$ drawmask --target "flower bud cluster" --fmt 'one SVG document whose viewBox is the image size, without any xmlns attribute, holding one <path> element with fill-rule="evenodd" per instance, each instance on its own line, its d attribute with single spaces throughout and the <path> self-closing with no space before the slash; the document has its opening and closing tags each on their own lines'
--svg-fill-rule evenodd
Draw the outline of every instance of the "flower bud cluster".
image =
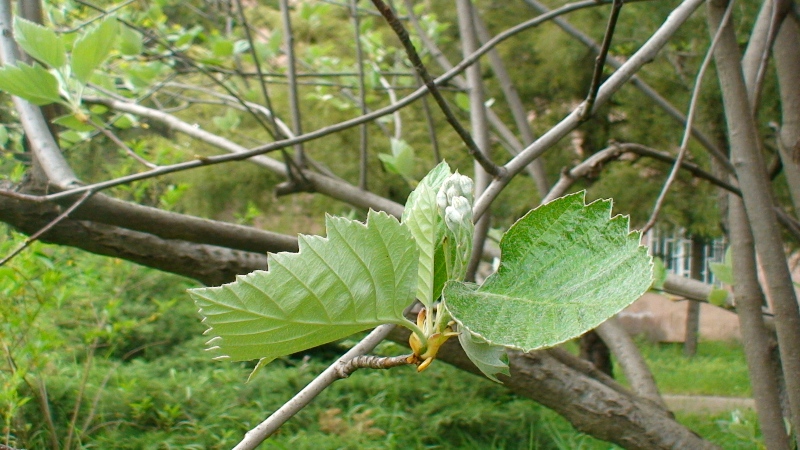
<svg viewBox="0 0 800 450">
<path fill-rule="evenodd" d="M 437 205 L 443 214 L 446 226 L 455 233 L 461 227 L 472 224 L 473 216 L 472 209 L 473 197 L 473 181 L 468 177 L 460 174 L 457 172 L 448 177 L 443 183 L 437 194 Z"/>
</svg>

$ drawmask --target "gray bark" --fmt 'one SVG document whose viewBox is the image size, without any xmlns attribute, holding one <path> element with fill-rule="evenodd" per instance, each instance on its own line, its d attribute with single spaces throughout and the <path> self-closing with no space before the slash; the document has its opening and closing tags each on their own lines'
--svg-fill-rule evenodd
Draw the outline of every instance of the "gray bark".
<svg viewBox="0 0 800 450">
<path fill-rule="evenodd" d="M 528 353 L 509 351 L 510 378 L 501 375 L 501 381 L 514 393 L 532 399 L 557 412 L 569 420 L 576 429 L 606 441 L 612 442 L 630 450 L 687 449 L 699 450 L 719 448 L 676 422 L 670 413 L 652 401 L 633 395 L 612 379 L 595 369 L 593 365 L 561 350 L 553 349 Z M 480 376 L 480 372 L 465 355 L 455 339 L 450 339 L 440 350 L 438 359 Z M 397 328 L 390 339 L 402 344 L 407 344 L 408 330 Z"/>
<path fill-rule="evenodd" d="M 780 90 L 782 114 L 782 120 L 779 138 L 779 150 L 784 172 L 794 207 L 794 215 L 797 216 L 800 211 L 800 85 L 797 81 L 800 74 L 800 29 L 794 16 L 789 16 L 783 23 L 777 36 L 773 49 L 776 71 Z"/>
<path fill-rule="evenodd" d="M 700 302 L 689 300 L 687 303 L 687 313 L 684 346 L 684 355 L 688 357 L 692 357 L 696 355 L 699 336 L 700 312 Z M 701 271 L 704 258 L 704 241 L 697 236 L 693 236 L 691 248 L 691 278 L 701 280 Z"/>
<path fill-rule="evenodd" d="M 767 289 L 772 299 L 782 364 L 787 386 L 793 428 L 800 431 L 800 380 L 797 376 L 800 371 L 800 313 L 786 258 L 776 215 L 772 205 L 771 189 L 761 151 L 761 147 L 741 68 L 739 49 L 734 30 L 730 21 L 726 24 L 721 24 L 727 2 L 708 1 L 709 24 L 712 34 L 722 25 L 723 31 L 715 53 L 715 59 L 722 92 L 731 150 L 731 157 L 742 192 L 745 211 L 753 233 L 756 248 L 766 279 Z"/>
<path fill-rule="evenodd" d="M 729 217 L 733 270 L 735 282 L 734 291 L 737 297 L 736 308 L 740 323 L 743 345 L 748 366 L 753 394 L 765 444 L 769 450 L 790 448 L 789 439 L 783 424 L 777 369 L 772 358 L 768 334 L 762 316 L 762 306 L 764 299 L 757 277 L 755 253 L 752 234 L 748 224 L 741 199 L 730 194 L 729 205 Z"/>
<path fill-rule="evenodd" d="M 614 317 L 599 326 L 596 331 L 608 346 L 620 365 L 633 391 L 640 396 L 666 409 L 666 405 L 661 396 L 652 373 L 638 348 L 630 336 L 619 324 Z"/>
</svg>

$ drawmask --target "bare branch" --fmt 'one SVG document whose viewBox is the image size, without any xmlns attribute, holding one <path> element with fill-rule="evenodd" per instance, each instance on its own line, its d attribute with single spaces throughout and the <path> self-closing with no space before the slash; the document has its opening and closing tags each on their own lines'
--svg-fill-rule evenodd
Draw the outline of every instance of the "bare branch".
<svg viewBox="0 0 800 450">
<path fill-rule="evenodd" d="M 652 401 L 666 410 L 666 406 L 660 394 L 654 378 L 641 353 L 626 330 L 621 327 L 616 318 L 612 317 L 601 325 L 595 330 L 610 349 L 619 363 L 632 389 L 641 397 Z"/>
<path fill-rule="evenodd" d="M 266 108 L 270 113 L 266 118 L 270 120 L 274 130 L 272 136 L 277 136 L 281 135 L 277 122 L 274 116 L 271 112 L 274 110 L 271 103 L 271 99 L 267 87 L 267 83 L 261 68 L 261 63 L 258 56 L 250 28 L 241 0 L 236 0 L 237 9 L 239 13 L 245 35 L 249 45 L 249 50 L 253 61 Z M 241 106 L 247 110 L 248 106 L 248 102 L 244 102 Z M 241 103 L 241 98 L 237 100 Z"/>
<path fill-rule="evenodd" d="M 635 75 L 630 78 L 630 83 L 641 91 L 650 98 L 671 117 L 672 117 L 682 125 L 686 125 L 686 117 L 667 100 L 638 76 Z M 719 161 L 729 172 L 733 173 L 733 168 L 724 151 L 716 146 L 711 138 L 708 137 L 698 129 L 693 127 L 692 134 L 710 153 L 713 157 Z M 594 52 L 598 53 L 601 47 L 588 36 L 568 23 L 565 19 L 558 17 L 554 17 L 553 22 Z M 523 0 L 529 5 L 541 13 L 547 13 L 551 10 L 537 0 Z M 612 57 L 608 57 L 607 63 L 618 70 L 622 66 L 624 62 Z"/>
<path fill-rule="evenodd" d="M 90 118 L 87 121 L 97 130 L 106 137 L 123 150 L 131 157 L 143 165 L 150 169 L 154 169 L 158 167 L 158 165 L 152 163 L 137 154 L 126 144 L 113 133 L 102 125 L 97 123 Z"/>
<path fill-rule="evenodd" d="M 9 254 L 0 261 L 0 266 L 2 266 L 12 259 L 39 238 L 43 234 L 50 230 L 60 222 L 66 218 L 77 208 L 87 200 L 93 193 L 92 191 L 87 191 L 76 201 L 72 205 L 50 222 L 38 231 L 29 236 L 23 243 L 23 244 Z"/>
<path fill-rule="evenodd" d="M 677 30 L 701 4 L 703 0 L 684 0 L 670 15 L 666 21 L 634 55 L 601 86 L 595 102 L 596 106 L 602 105 L 610 99 L 612 95 L 628 81 L 636 71 L 653 58 Z M 504 166 L 508 170 L 505 175 L 494 180 L 487 189 L 476 201 L 475 208 L 475 217 L 479 218 L 515 175 L 525 168 L 530 162 L 545 152 L 565 136 L 580 125 L 581 106 L 578 108 L 534 142 Z"/>
<path fill-rule="evenodd" d="M 371 0 L 398 37 L 415 69 L 436 101 L 448 122 L 466 145 L 471 156 L 492 176 L 499 176 L 504 172 L 485 155 L 469 133 L 462 127 L 437 88 L 435 82 L 426 69 L 411 41 L 407 31 L 394 12 L 388 5 L 381 0 Z"/>
<path fill-rule="evenodd" d="M 535 140 L 527 115 L 525 108 L 499 53 L 496 49 L 492 49 L 488 55 L 491 68 L 497 79 L 524 145 L 528 145 Z M 529 167 L 528 171 L 537 187 L 540 197 L 545 196 L 549 189 L 543 158 L 540 157 L 534 160 Z M 474 14 L 473 17 L 478 37 L 482 43 L 489 42 L 491 36 L 484 22 L 479 14 Z M 488 110 L 490 123 L 501 133 L 504 128 L 500 119 L 491 109 Z M 522 143 L 514 143 L 512 154 L 516 155 L 523 147 Z"/>
<path fill-rule="evenodd" d="M 698 72 L 696 78 L 689 106 L 684 133 L 676 161 L 671 171 L 660 192 L 650 217 L 642 229 L 642 233 L 645 233 L 654 226 L 667 194 L 676 177 L 682 162 L 687 151 L 692 129 L 701 87 L 706 70 L 709 67 L 713 54 L 721 35 L 719 29 L 714 36 Z M 727 9 L 722 20 L 726 23 L 730 18 L 732 2 Z"/>
<path fill-rule="evenodd" d="M 742 191 L 745 210 L 755 242 L 755 246 L 766 280 L 766 288 L 772 299 L 783 372 L 790 405 L 790 419 L 794 429 L 800 429 L 800 379 L 796 376 L 800 371 L 800 309 L 785 254 L 772 199 L 772 193 L 761 152 L 761 144 L 749 101 L 741 66 L 739 49 L 734 29 L 730 22 L 726 24 L 723 20 L 725 2 L 713 2 L 708 2 L 708 22 L 711 30 L 722 28 L 721 38 L 714 55 L 723 98 L 731 148 L 731 158 L 735 163 L 737 178 Z M 800 433 L 796 437 L 800 444 Z"/>
<path fill-rule="evenodd" d="M 356 49 L 356 62 L 358 69 L 358 75 L 359 91 L 358 101 L 362 116 L 367 114 L 366 93 L 363 50 L 361 41 L 360 30 L 360 21 L 358 9 L 358 0 L 350 0 L 350 10 L 352 18 L 354 31 L 354 41 Z M 366 124 L 360 124 L 360 144 L 359 153 L 360 157 L 359 178 L 359 189 L 367 190 L 368 148 L 368 129 Z"/>
<path fill-rule="evenodd" d="M 289 9 L 288 0 L 281 0 L 279 1 L 284 34 L 284 51 L 287 57 L 287 70 L 289 85 L 289 99 L 293 132 L 296 135 L 302 135 L 302 125 L 298 94 L 296 71 L 296 62 L 294 44 L 294 37 Z M 300 168 L 305 168 L 305 155 L 302 142 L 299 142 L 294 145 L 296 162 Z"/>
<path fill-rule="evenodd" d="M 581 116 L 581 120 L 585 121 L 591 116 L 595 100 L 598 92 L 603 71 L 612 40 L 617 21 L 623 4 L 623 0 L 614 0 L 607 26 L 602 43 L 595 61 L 594 71 L 591 80 L 589 91 L 584 103 L 584 108 Z"/>
<path fill-rule="evenodd" d="M 373 350 L 396 327 L 390 323 L 376 328 L 366 337 L 352 348 L 313 380 L 290 400 L 277 410 L 268 418 L 247 433 L 240 443 L 235 446 L 232 450 L 252 450 L 272 434 L 284 423 L 292 417 L 335 381 L 350 375 L 343 370 L 349 367 L 348 362 L 353 359 Z"/>
</svg>

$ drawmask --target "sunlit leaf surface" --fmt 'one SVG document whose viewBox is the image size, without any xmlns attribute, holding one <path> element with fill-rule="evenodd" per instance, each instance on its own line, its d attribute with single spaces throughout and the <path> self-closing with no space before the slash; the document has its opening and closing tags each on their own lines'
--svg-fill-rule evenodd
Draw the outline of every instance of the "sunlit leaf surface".
<svg viewBox="0 0 800 450">
<path fill-rule="evenodd" d="M 482 286 L 453 281 L 446 285 L 443 294 L 445 305 L 459 324 L 490 343 L 521 349 L 525 351 L 555 345 L 580 335 L 595 327 L 634 301 L 649 288 L 652 280 L 652 263 L 646 249 L 639 245 L 639 232 L 629 232 L 628 218 L 623 216 L 610 217 L 611 201 L 601 200 L 585 206 L 583 193 L 577 193 L 556 200 L 533 210 L 513 225 L 501 241 L 501 262 L 498 272 L 489 277 Z"/>
</svg>

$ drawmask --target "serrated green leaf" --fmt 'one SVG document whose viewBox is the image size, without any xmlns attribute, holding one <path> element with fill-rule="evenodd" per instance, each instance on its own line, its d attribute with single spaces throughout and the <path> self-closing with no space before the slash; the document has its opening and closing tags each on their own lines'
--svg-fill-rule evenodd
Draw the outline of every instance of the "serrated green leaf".
<svg viewBox="0 0 800 450">
<path fill-rule="evenodd" d="M 66 54 L 62 38 L 53 30 L 15 15 L 13 23 L 15 39 L 18 45 L 27 53 L 32 57 L 53 68 L 58 68 L 64 65 L 66 61 Z"/>
<path fill-rule="evenodd" d="M 409 324 L 401 313 L 413 301 L 416 290 L 418 251 L 407 228 L 385 213 L 370 211 L 366 224 L 339 217 L 326 217 L 327 237 L 299 235 L 299 253 L 281 253 L 270 255 L 268 271 L 257 271 L 245 276 L 239 276 L 235 282 L 218 287 L 189 290 L 209 328 L 207 333 L 214 336 L 208 343 L 221 357 L 236 360 L 262 359 L 265 363 L 275 358 L 333 341 L 384 323 Z"/>
<path fill-rule="evenodd" d="M 496 376 L 499 374 L 510 376 L 510 371 L 505 347 L 490 344 L 464 329 L 460 331 L 458 337 L 461 345 L 468 357 L 485 376 L 494 381 L 500 383 Z"/>
<path fill-rule="evenodd" d="M 436 247 L 440 242 L 444 232 L 444 223 L 436 203 L 436 195 L 443 182 L 450 174 L 450 167 L 444 161 L 438 165 L 421 180 L 418 186 L 409 196 L 402 217 L 402 222 L 409 230 L 416 243 L 419 250 L 418 281 L 416 297 L 429 311 L 439 294 L 434 297 L 434 282 L 435 268 L 434 264 Z"/>
<path fill-rule="evenodd" d="M 630 304 L 648 289 L 652 281 L 652 262 L 646 248 L 639 244 L 640 233 L 629 231 L 628 218 L 621 216 L 610 218 L 611 201 L 603 200 L 584 205 L 584 193 L 580 192 L 553 201 L 530 212 L 511 227 L 501 241 L 501 261 L 499 269 L 481 286 L 454 281 L 448 282 L 443 291 L 444 304 L 458 324 L 489 342 L 526 351 L 555 345 L 578 336 L 595 327 Z"/>
<path fill-rule="evenodd" d="M 37 63 L 32 66 L 20 62 L 17 66 L 7 65 L 0 68 L 0 90 L 2 90 L 22 98 L 36 105 L 45 105 L 62 101 L 59 92 L 59 84 L 57 78 Z"/>
<path fill-rule="evenodd" d="M 114 45 L 117 34 L 119 29 L 117 21 L 114 17 L 109 16 L 96 26 L 92 28 L 74 42 L 71 58 L 72 73 L 81 83 L 86 84 L 90 79 L 92 74 L 105 60 L 109 55 Z"/>
</svg>

